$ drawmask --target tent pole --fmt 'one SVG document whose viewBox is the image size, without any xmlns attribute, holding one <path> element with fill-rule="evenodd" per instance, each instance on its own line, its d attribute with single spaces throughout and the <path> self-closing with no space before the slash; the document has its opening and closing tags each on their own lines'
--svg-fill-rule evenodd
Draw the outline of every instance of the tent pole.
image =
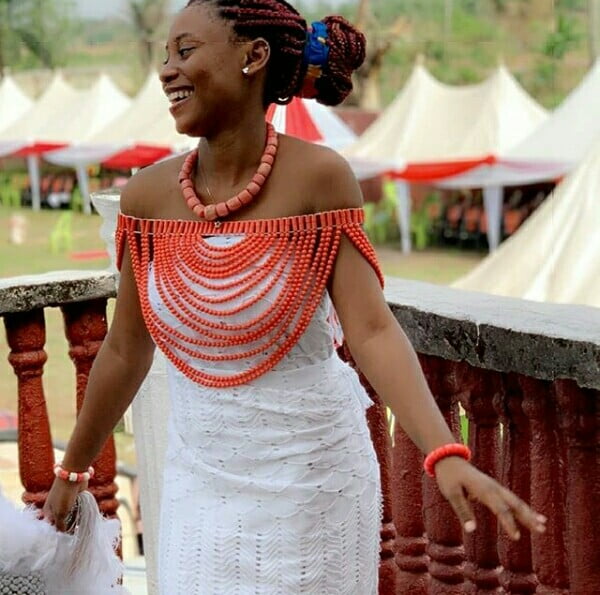
<svg viewBox="0 0 600 595">
<path fill-rule="evenodd" d="M 411 209 L 411 203 L 410 188 L 407 182 L 398 179 L 395 183 L 397 204 L 396 207 L 398 221 L 401 237 L 402 252 L 406 254 L 410 253 L 412 248 L 410 227 Z"/>
<path fill-rule="evenodd" d="M 32 209 L 38 212 L 41 208 L 40 172 L 38 155 L 32 154 L 27 156 L 27 162 L 31 191 Z"/>
<path fill-rule="evenodd" d="M 488 224 L 487 227 L 487 234 L 489 249 L 490 253 L 497 249 L 500 243 L 503 206 L 503 186 L 489 186 L 483 188 L 483 192 L 484 206 Z"/>
<path fill-rule="evenodd" d="M 92 213 L 91 207 L 88 176 L 86 167 L 82 164 L 78 164 L 76 167 L 76 171 L 79 188 L 81 192 L 83 207 L 83 213 L 88 215 Z"/>
</svg>

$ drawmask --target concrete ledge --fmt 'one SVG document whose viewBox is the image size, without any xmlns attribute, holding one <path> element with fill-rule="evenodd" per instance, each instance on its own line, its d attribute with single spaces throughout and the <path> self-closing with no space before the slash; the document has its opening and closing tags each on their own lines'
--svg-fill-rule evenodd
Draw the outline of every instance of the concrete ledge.
<svg viewBox="0 0 600 595">
<path fill-rule="evenodd" d="M 572 378 L 582 387 L 600 389 L 600 308 L 582 306 L 549 304 L 466 291 L 424 283 L 387 277 L 386 298 L 394 314 L 418 352 L 455 361 L 466 361 L 474 366 L 506 373 L 514 372 L 544 380 Z M 45 274 L 0 279 L 0 315 L 92 299 L 114 297 L 116 293 L 115 276 L 107 271 L 58 271 Z"/>
<path fill-rule="evenodd" d="M 5 314 L 29 311 L 34 309 L 99 298 L 110 298 L 116 295 L 115 277 L 111 272 L 97 271 L 55 271 L 43 274 L 27 276 L 22 276 L 0 279 L 0 316 Z"/>
<path fill-rule="evenodd" d="M 581 387 L 600 389 L 600 309 L 586 306 L 549 304 L 496 296 L 394 278 L 387 278 L 386 297 L 396 317 L 418 352 L 456 361 L 466 361 L 474 366 L 501 372 L 514 372 L 544 380 L 567 378 L 575 380 Z"/>
</svg>

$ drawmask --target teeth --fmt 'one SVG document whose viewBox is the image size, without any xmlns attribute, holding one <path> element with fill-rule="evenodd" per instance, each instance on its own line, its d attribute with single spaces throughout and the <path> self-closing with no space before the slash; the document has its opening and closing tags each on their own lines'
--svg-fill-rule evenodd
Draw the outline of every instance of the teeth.
<svg viewBox="0 0 600 595">
<path fill-rule="evenodd" d="M 187 98 L 191 96 L 192 95 L 192 91 L 188 90 L 179 90 L 168 94 L 167 96 L 170 102 L 173 103 Z"/>
</svg>

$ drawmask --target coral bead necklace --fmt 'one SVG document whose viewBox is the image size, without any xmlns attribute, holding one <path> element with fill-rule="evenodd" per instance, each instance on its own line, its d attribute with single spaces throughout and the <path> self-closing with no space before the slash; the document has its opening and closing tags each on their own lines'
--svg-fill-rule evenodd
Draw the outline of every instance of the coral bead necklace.
<svg viewBox="0 0 600 595">
<path fill-rule="evenodd" d="M 235 211 L 252 202 L 260 192 L 271 172 L 278 149 L 278 136 L 272 124 L 267 123 L 267 136 L 265 148 L 258 169 L 246 188 L 227 200 L 214 204 L 204 205 L 196 194 L 191 176 L 194 166 L 198 159 L 198 149 L 193 150 L 185 159 L 179 175 L 179 181 L 184 198 L 189 208 L 201 219 L 215 222 L 216 226 L 220 225 L 219 218 L 226 217 Z"/>
</svg>

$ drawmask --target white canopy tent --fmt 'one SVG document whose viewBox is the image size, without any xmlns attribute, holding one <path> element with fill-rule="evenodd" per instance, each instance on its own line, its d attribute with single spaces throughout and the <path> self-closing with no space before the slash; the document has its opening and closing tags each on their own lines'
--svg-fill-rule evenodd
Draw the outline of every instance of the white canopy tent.
<svg viewBox="0 0 600 595">
<path fill-rule="evenodd" d="M 91 139 L 94 143 L 109 143 L 122 146 L 133 142 L 143 144 L 150 144 L 183 149 L 194 145 L 194 140 L 177 132 L 173 123 L 173 119 L 169 111 L 170 104 L 163 90 L 158 74 L 153 71 L 147 78 L 142 88 L 134 100 L 129 110 L 118 119 L 106 127 Z"/>
<path fill-rule="evenodd" d="M 127 108 L 80 144 L 69 146 L 46 155 L 47 159 L 53 163 L 74 167 L 83 172 L 87 165 L 104 162 L 109 159 L 115 159 L 114 166 L 127 168 L 146 164 L 169 154 L 173 151 L 185 150 L 195 145 L 194 139 L 177 133 L 169 109 L 169 102 L 163 91 L 158 75 L 154 72 L 149 75 L 141 89 Z"/>
<path fill-rule="evenodd" d="M 20 88 L 10 75 L 5 75 L 0 83 L 0 131 L 4 130 L 23 116 L 33 107 L 34 103 Z"/>
<path fill-rule="evenodd" d="M 571 92 L 547 120 L 521 142 L 506 152 L 498 162 L 491 166 L 481 166 L 454 178 L 448 179 L 444 183 L 448 185 L 510 185 L 522 183 L 533 183 L 560 176 L 570 171 L 580 163 L 589 152 L 600 135 L 600 58 L 576 88 Z"/>
<path fill-rule="evenodd" d="M 582 304 L 600 307 L 600 133 L 595 146 L 581 165 L 565 179 L 514 235 L 470 273 L 454 284 L 458 288 L 539 301 Z"/>
<path fill-rule="evenodd" d="M 519 143 L 504 153 L 496 163 L 489 165 L 482 165 L 457 176 L 445 180 L 439 185 L 449 188 L 482 187 L 487 195 L 499 194 L 500 187 L 510 185 L 531 184 L 559 178 L 576 167 L 590 151 L 600 134 L 600 60 L 597 60 L 580 84 L 574 89 L 550 117 Z M 502 205 L 498 197 L 492 207 L 495 211 L 495 219 L 499 221 Z"/>
<path fill-rule="evenodd" d="M 77 108 L 75 112 L 67 114 L 61 123 L 62 130 L 60 140 L 74 145 L 88 141 L 128 109 L 131 104 L 131 99 L 118 88 L 106 74 L 101 74 L 90 88 L 79 93 Z"/>
<path fill-rule="evenodd" d="M 108 76 L 102 74 L 90 89 L 83 94 L 80 99 L 80 106 L 66 125 L 63 132 L 63 139 L 69 139 L 70 147 L 76 147 L 92 138 L 108 124 L 117 118 L 128 109 L 131 104 L 131 99 L 120 90 L 116 86 Z M 77 163 L 75 167 L 83 201 L 83 209 L 85 213 L 90 213 L 91 209 L 89 197 L 89 186 L 87 172 L 85 166 Z M 58 163 L 53 160 L 53 151 L 44 155 L 45 159 L 52 163 Z"/>
<path fill-rule="evenodd" d="M 548 120 L 522 142 L 506 153 L 503 160 L 507 164 L 544 164 L 551 163 L 564 167 L 565 172 L 569 171 L 579 164 L 591 150 L 600 135 L 600 59 L 598 59 L 579 85 L 574 89 Z"/>
<path fill-rule="evenodd" d="M 479 84 L 462 86 L 447 85 L 437 80 L 421 65 L 417 64 L 401 92 L 380 117 L 369 128 L 346 154 L 367 157 L 391 158 L 398 161 L 398 174 L 407 179 L 413 179 L 419 164 L 452 164 L 482 160 L 502 154 L 523 139 L 546 119 L 548 113 L 528 95 L 504 66 L 498 66 L 492 75 Z"/>
<path fill-rule="evenodd" d="M 61 73 L 56 73 L 50 83 L 32 108 L 23 114 L 9 126 L 0 131 L 0 156 L 8 154 L 7 145 L 12 150 L 17 142 L 21 149 L 34 148 L 37 144 L 61 145 L 67 143 L 63 139 L 63 130 L 75 113 L 73 109 L 84 93 L 75 89 L 65 81 Z"/>
<path fill-rule="evenodd" d="M 156 73 L 151 73 L 138 93 L 127 109 L 87 139 L 86 143 L 76 147 L 68 147 L 53 154 L 52 160 L 66 164 L 85 163 L 99 163 L 122 150 L 137 144 L 179 148 L 193 147 L 193 140 L 177 132 L 173 123 L 173 118 L 169 112 L 169 101 L 164 93 L 159 79 Z"/>
<path fill-rule="evenodd" d="M 49 86 L 32 109 L 6 129 L 0 132 L 0 154 L 17 154 L 27 157 L 31 183 L 33 208 L 39 208 L 41 200 L 39 190 L 39 155 L 47 154 L 58 147 L 80 142 L 90 138 L 126 109 L 130 103 L 129 98 L 118 89 L 106 75 L 101 75 L 91 88 L 84 90 L 77 90 L 66 83 L 61 74 L 56 74 Z M 78 170 L 79 183 L 85 200 L 87 178 L 84 170 Z M 89 201 L 84 201 L 84 209 L 89 212 Z"/>
<path fill-rule="evenodd" d="M 57 140 L 61 133 L 61 129 L 67 118 L 65 114 L 69 116 L 73 113 L 72 109 L 81 93 L 66 83 L 61 74 L 57 73 L 33 107 L 16 120 L 8 127 L 0 131 L 0 157 L 15 154 L 25 157 L 27 161 L 32 195 L 32 205 L 35 210 L 41 207 L 39 162 L 38 156 L 43 150 L 59 147 L 66 144 Z"/>
<path fill-rule="evenodd" d="M 435 79 L 421 64 L 417 64 L 408 81 L 398 96 L 379 118 L 360 138 L 357 143 L 344 152 L 349 158 L 356 157 L 374 160 L 383 159 L 394 162 L 392 173 L 398 179 L 399 217 L 404 251 L 410 251 L 409 215 L 410 205 L 409 182 L 433 182 L 468 170 L 481 164 L 493 162 L 537 128 L 547 117 L 547 112 L 528 95 L 503 65 L 498 66 L 494 73 L 480 84 L 456 87 L 444 84 Z"/>
</svg>

